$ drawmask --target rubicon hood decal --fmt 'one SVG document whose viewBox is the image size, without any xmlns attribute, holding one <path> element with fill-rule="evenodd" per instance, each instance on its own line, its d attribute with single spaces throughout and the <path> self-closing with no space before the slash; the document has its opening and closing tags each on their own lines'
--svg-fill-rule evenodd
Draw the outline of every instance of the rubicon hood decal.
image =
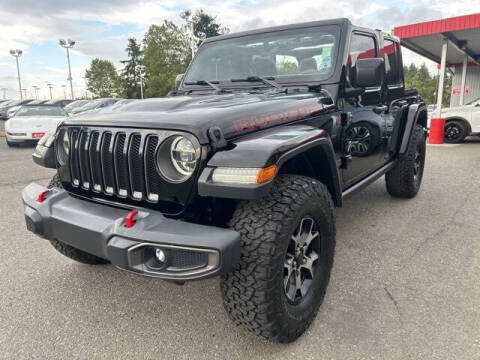
<svg viewBox="0 0 480 360">
<path fill-rule="evenodd" d="M 256 94 L 236 93 L 237 94 L 214 95 L 194 95 L 142 100 L 122 107 L 122 112 L 107 114 L 80 114 L 69 118 L 63 124 L 68 125 L 106 126 L 148 128 L 157 129 L 171 129 L 187 131 L 197 136 L 201 143 L 208 143 L 208 129 L 212 127 L 219 127 L 227 140 L 245 133 L 278 125 L 314 116 L 331 108 L 334 105 L 325 105 L 323 95 L 316 93 L 287 94 L 269 93 Z"/>
</svg>

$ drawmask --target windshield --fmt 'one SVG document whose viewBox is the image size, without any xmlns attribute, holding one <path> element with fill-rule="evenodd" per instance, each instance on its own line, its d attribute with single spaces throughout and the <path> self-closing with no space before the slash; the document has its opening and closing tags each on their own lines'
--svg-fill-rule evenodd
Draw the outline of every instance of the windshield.
<svg viewBox="0 0 480 360">
<path fill-rule="evenodd" d="M 89 101 L 87 100 L 77 100 L 65 106 L 64 109 L 68 112 L 72 110 L 74 108 L 79 107 L 84 105 Z"/>
<path fill-rule="evenodd" d="M 96 108 L 102 101 L 103 100 L 93 100 L 84 105 L 79 108 L 79 110 L 84 111 Z"/>
<path fill-rule="evenodd" d="M 274 77 L 277 82 L 318 80 L 327 79 L 334 70 L 340 30 L 340 26 L 320 26 L 318 27 L 279 31 L 257 34 L 210 42 L 201 46 L 185 77 L 185 83 L 195 83 L 203 80 L 224 82 L 234 79 L 243 79 L 253 76 Z"/>
<path fill-rule="evenodd" d="M 20 108 L 16 114 L 16 116 L 66 116 L 65 112 L 61 107 L 57 106 L 25 106 L 21 108 Z"/>
</svg>

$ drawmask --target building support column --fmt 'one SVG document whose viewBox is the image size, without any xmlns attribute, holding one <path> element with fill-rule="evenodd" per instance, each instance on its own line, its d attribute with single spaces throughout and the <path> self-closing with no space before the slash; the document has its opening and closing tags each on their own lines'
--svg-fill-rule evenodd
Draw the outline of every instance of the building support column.
<svg viewBox="0 0 480 360">
<path fill-rule="evenodd" d="M 429 139 L 429 144 L 439 144 L 443 143 L 444 137 L 444 133 L 445 119 L 442 118 L 441 114 L 445 81 L 446 60 L 448 47 L 448 39 L 444 38 L 443 41 L 441 58 L 439 82 L 437 94 L 437 104 L 435 112 L 434 111 L 435 116 L 431 119 Z"/>
<path fill-rule="evenodd" d="M 460 94 L 460 100 L 459 105 L 462 106 L 464 105 L 465 94 L 466 78 L 468 63 L 468 55 L 465 54 L 464 57 L 462 71 L 461 83 Z"/>
</svg>

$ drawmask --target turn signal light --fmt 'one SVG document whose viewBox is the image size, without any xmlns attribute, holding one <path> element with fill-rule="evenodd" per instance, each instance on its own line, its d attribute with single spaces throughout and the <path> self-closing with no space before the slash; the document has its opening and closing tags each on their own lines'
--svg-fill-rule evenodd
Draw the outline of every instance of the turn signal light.
<svg viewBox="0 0 480 360">
<path fill-rule="evenodd" d="M 257 175 L 256 179 L 256 183 L 259 184 L 267 182 L 273 179 L 277 171 L 278 166 L 274 165 L 272 165 L 265 168 L 260 169 Z"/>
<path fill-rule="evenodd" d="M 277 165 L 272 165 L 265 168 L 239 168 L 219 167 L 215 169 L 212 176 L 212 180 L 218 183 L 241 184 L 261 184 L 272 180 L 275 176 L 278 169 Z"/>
</svg>

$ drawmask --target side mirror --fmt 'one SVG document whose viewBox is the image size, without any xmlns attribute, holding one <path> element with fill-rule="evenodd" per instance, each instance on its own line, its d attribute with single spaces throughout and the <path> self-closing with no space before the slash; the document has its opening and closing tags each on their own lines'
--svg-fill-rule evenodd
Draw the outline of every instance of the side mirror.
<svg viewBox="0 0 480 360">
<path fill-rule="evenodd" d="M 381 58 L 369 58 L 367 59 L 358 59 L 356 62 L 353 74 L 354 76 L 353 82 L 353 86 L 357 88 L 378 87 L 382 85 L 384 80 L 385 73 L 385 69 L 384 60 Z"/>
<path fill-rule="evenodd" d="M 183 79 L 184 75 L 185 74 L 178 74 L 175 79 L 175 90 L 179 90 L 178 89 Z"/>
</svg>

